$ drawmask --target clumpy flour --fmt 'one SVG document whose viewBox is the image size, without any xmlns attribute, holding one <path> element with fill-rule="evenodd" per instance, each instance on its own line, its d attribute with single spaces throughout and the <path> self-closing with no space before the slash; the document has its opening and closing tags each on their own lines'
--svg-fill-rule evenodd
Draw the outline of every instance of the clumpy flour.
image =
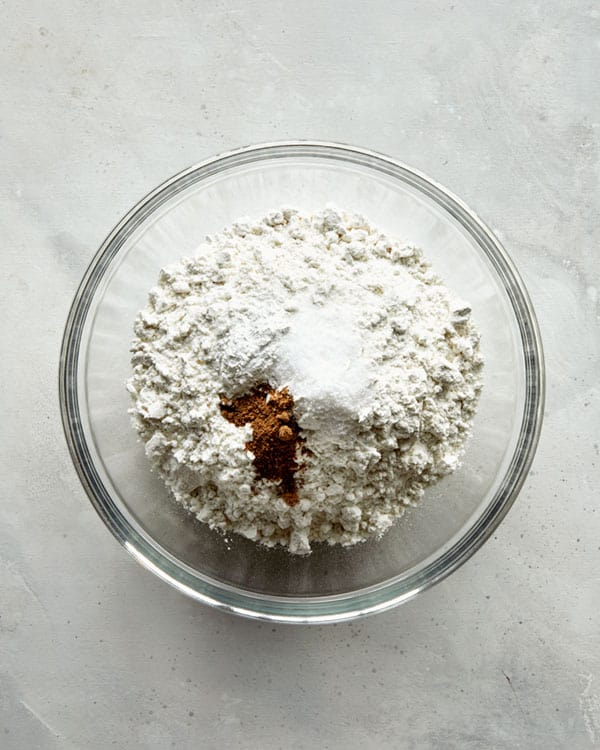
<svg viewBox="0 0 600 750">
<path fill-rule="evenodd" d="M 217 235 L 208 237 L 195 256 L 163 269 L 136 321 L 132 355 L 133 374 L 128 383 L 134 424 L 145 444 L 146 454 L 177 500 L 213 528 L 235 532 L 265 545 L 286 545 L 292 553 L 308 554 L 312 542 L 349 545 L 384 533 L 408 506 L 416 503 L 426 487 L 457 468 L 480 390 L 479 337 L 471 322 L 469 305 L 453 296 L 416 248 L 386 236 L 363 217 L 328 208 L 312 216 L 285 208 L 257 220 L 241 220 Z"/>
</svg>

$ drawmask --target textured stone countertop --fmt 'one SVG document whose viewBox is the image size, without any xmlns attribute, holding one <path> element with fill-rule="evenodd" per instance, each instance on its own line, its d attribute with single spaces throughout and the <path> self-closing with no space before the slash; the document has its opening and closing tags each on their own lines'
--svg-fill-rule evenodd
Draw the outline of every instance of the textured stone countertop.
<svg viewBox="0 0 600 750">
<path fill-rule="evenodd" d="M 206 0 L 202 2 L 9 2 L 0 53 L 0 139 L 4 333 L 0 529 L 0 746 L 1 750 L 140 748 L 397 748 L 582 750 L 600 745 L 600 475 L 599 162 L 600 134 L 600 5 L 582 0 L 538 2 L 283 2 Z M 103 527 L 78 482 L 63 439 L 57 397 L 57 363 L 62 330 L 73 293 L 94 251 L 118 218 L 152 187 L 189 164 L 247 143 L 301 138 L 347 142 L 385 152 L 428 173 L 470 204 L 502 239 L 525 278 L 539 318 L 547 357 L 548 390 L 545 424 L 536 460 L 520 497 L 497 533 L 472 560 L 443 583 L 402 607 L 352 624 L 314 628 L 273 626 L 227 616 L 189 601 L 135 564 Z"/>
</svg>

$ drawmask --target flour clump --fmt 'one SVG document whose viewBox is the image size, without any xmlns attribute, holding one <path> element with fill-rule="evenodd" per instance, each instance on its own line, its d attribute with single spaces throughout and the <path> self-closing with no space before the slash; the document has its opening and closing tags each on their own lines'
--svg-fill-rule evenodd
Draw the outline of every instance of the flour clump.
<svg viewBox="0 0 600 750">
<path fill-rule="evenodd" d="M 479 340 L 468 304 L 454 297 L 423 257 L 420 250 L 383 234 L 363 217 L 329 208 L 311 216 L 286 207 L 258 220 L 242 219 L 201 245 L 196 256 L 163 269 L 135 323 L 130 389 L 134 425 L 145 444 L 146 454 L 176 499 L 212 528 L 235 532 L 268 546 L 286 545 L 292 553 L 307 554 L 313 542 L 348 545 L 383 534 L 409 505 L 416 503 L 426 487 L 457 468 L 481 389 Z"/>
</svg>

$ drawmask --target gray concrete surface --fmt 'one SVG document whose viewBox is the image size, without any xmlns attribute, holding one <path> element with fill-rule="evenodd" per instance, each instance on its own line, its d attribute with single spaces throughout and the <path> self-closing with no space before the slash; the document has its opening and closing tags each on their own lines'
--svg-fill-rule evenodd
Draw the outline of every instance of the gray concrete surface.
<svg viewBox="0 0 600 750">
<path fill-rule="evenodd" d="M 153 2 L 9 1 L 3 4 L 0 92 L 3 358 L 0 535 L 0 746 L 1 750 L 139 748 L 309 748 L 580 749 L 600 746 L 600 511 L 598 507 L 600 326 L 598 304 L 599 273 L 600 5 L 582 0 L 514 3 L 449 0 L 445 2 L 267 2 L 260 0 Z M 80 489 L 63 440 L 57 401 L 57 360 L 63 324 L 76 285 L 102 237 L 134 202 L 167 176 L 217 152 L 253 142 L 290 138 L 337 139 L 388 153 L 425 171 L 462 197 L 495 229 L 517 262 L 535 302 L 545 342 L 549 382 L 546 421 L 538 455 L 522 495 L 492 541 L 452 578 L 402 608 L 357 623 L 321 628 L 268 626 L 226 616 L 190 602 L 138 567 L 110 537 Z"/>
</svg>

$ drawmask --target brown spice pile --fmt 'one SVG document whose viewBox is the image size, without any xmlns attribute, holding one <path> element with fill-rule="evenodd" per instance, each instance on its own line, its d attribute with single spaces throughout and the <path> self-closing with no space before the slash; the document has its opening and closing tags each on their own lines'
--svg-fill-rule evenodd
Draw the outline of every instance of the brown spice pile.
<svg viewBox="0 0 600 750">
<path fill-rule="evenodd" d="M 299 427 L 293 416 L 294 399 L 287 389 L 274 390 L 267 384 L 260 384 L 248 394 L 231 400 L 223 399 L 220 405 L 223 416 L 238 427 L 251 424 L 253 433 L 252 440 L 246 444 L 247 449 L 254 454 L 254 465 L 259 476 L 266 479 L 277 480 L 283 498 L 290 506 L 298 503 L 298 494 L 295 475 L 299 467 L 296 461 L 296 449 L 301 440 L 299 436 Z"/>
</svg>

